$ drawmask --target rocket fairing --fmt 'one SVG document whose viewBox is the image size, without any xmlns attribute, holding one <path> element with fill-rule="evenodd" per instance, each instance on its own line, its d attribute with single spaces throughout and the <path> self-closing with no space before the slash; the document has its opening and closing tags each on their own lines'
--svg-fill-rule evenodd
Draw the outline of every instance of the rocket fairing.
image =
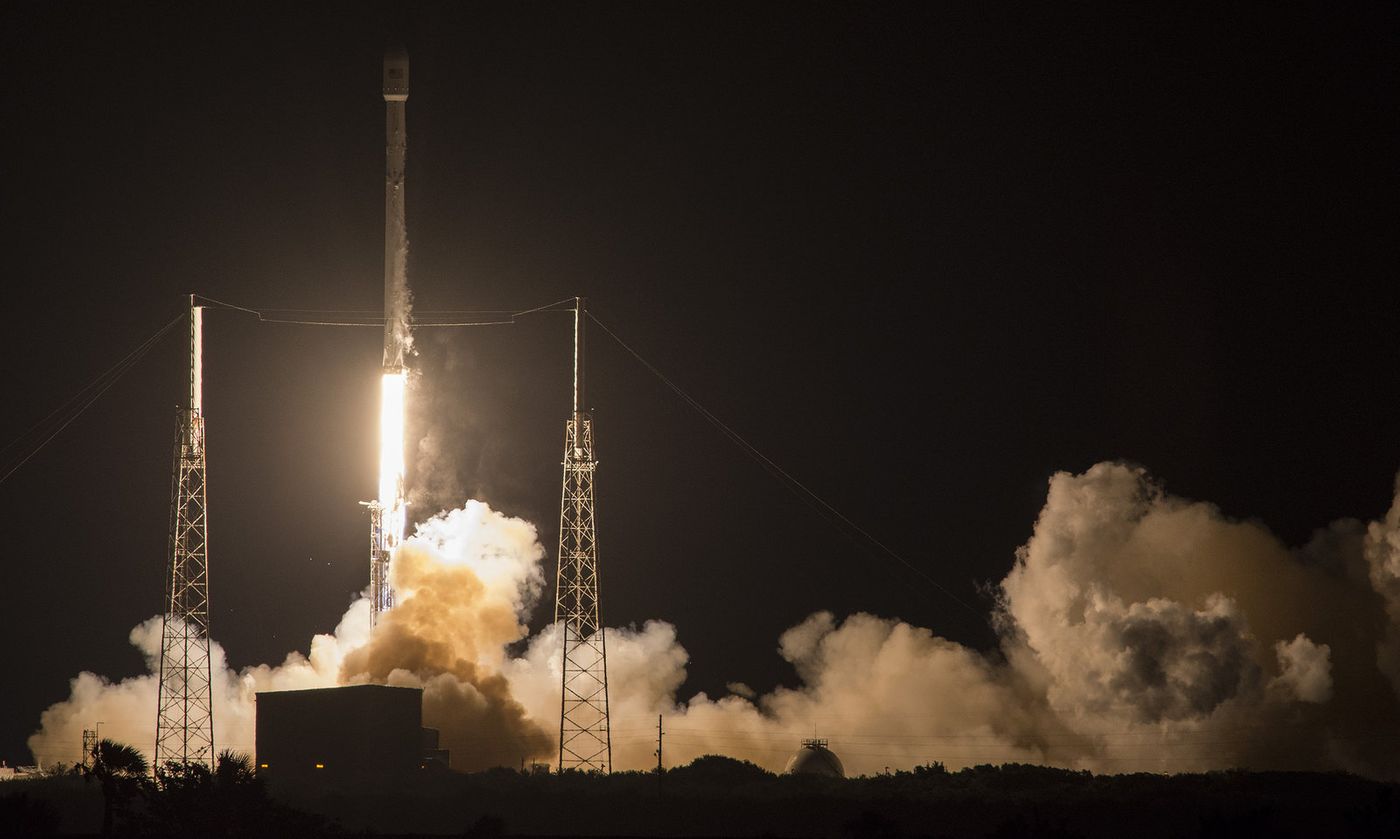
<svg viewBox="0 0 1400 839">
<path fill-rule="evenodd" d="M 409 328 L 409 296 L 406 271 L 408 245 L 405 216 L 406 105 L 409 92 L 409 62 L 407 52 L 400 47 L 386 51 L 383 67 L 383 95 L 386 106 L 385 237 L 385 323 L 383 364 L 386 371 L 395 372 L 403 369 L 411 344 Z"/>
</svg>

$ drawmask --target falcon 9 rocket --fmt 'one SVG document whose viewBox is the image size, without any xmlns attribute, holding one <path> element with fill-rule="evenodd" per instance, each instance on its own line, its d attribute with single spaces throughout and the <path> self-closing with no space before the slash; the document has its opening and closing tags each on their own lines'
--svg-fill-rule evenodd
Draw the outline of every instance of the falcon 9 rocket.
<svg viewBox="0 0 1400 839">
<path fill-rule="evenodd" d="M 380 426 L 380 468 L 378 498 L 368 505 L 371 513 L 371 574 L 370 595 L 374 622 L 394 605 L 391 571 L 393 553 L 403 539 L 406 524 L 404 431 L 405 427 L 406 361 L 411 349 L 410 298 L 407 282 L 407 257 L 408 245 L 405 218 L 406 105 L 409 89 L 409 68 L 407 52 L 401 49 L 390 49 L 384 57 L 383 92 L 386 108 L 385 238 L 384 266 L 385 316 Z"/>
</svg>

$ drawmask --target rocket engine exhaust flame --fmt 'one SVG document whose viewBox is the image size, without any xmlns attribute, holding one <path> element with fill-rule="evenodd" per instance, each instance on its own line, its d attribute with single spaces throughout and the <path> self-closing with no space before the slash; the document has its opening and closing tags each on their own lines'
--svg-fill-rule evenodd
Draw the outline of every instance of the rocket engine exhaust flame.
<svg viewBox="0 0 1400 839">
<path fill-rule="evenodd" d="M 404 440 L 406 371 L 384 373 L 382 380 L 380 430 L 380 467 L 378 501 L 386 511 L 402 506 L 405 469 Z M 401 541 L 403 531 L 401 526 L 398 532 Z"/>
<path fill-rule="evenodd" d="M 370 595 L 372 622 L 377 623 L 381 616 L 394 606 L 394 598 L 390 565 L 395 552 L 403 541 L 406 525 L 404 428 L 407 371 L 385 372 L 382 378 L 380 430 L 380 470 L 378 499 L 369 505 L 371 513 L 371 576 Z"/>
</svg>

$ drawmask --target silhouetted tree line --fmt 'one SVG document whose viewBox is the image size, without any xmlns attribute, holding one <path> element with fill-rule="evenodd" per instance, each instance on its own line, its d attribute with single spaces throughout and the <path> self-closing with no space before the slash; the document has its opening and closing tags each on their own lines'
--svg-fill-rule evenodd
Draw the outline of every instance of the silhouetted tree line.
<svg viewBox="0 0 1400 839">
<path fill-rule="evenodd" d="M 353 786 L 279 783 L 269 788 L 257 781 L 246 758 L 225 753 L 213 768 L 168 766 L 153 779 L 128 784 L 116 761 L 105 765 L 115 781 L 104 781 L 95 767 L 88 780 L 69 778 L 14 783 L 16 796 L 0 789 L 0 825 L 18 819 L 37 828 L 28 835 L 56 830 L 45 783 L 74 781 L 111 804 L 111 831 L 201 835 L 319 835 L 337 829 L 382 834 L 448 834 L 486 839 L 511 835 L 849 837 L 853 839 L 902 839 L 906 837 L 1081 837 L 1400 836 L 1400 786 L 1338 773 L 1228 772 L 1170 776 L 1146 774 L 1108 776 L 1028 765 L 977 766 L 950 773 L 939 763 L 854 779 L 778 776 L 747 762 L 711 755 L 667 772 L 553 773 L 500 769 L 471 774 L 428 772 Z"/>
<path fill-rule="evenodd" d="M 474 774 L 428 773 L 400 783 L 354 789 L 280 785 L 272 793 L 292 806 L 338 819 L 348 829 L 392 833 L 555 836 L 586 834 L 619 836 L 928 837 L 1159 837 L 1245 835 L 1262 832 L 1275 836 L 1400 836 L 1400 786 L 1343 774 L 1222 772 L 1172 776 L 1145 774 L 1109 776 L 1029 765 L 975 766 L 951 773 L 938 763 L 856 779 L 775 775 L 751 763 L 708 755 L 660 775 L 654 772 L 619 772 L 606 776 L 578 772 L 546 773 L 498 769 Z"/>
<path fill-rule="evenodd" d="M 99 825 L 100 835 L 181 836 L 318 836 L 329 832 L 327 818 L 301 812 L 273 800 L 254 773 L 250 757 L 225 750 L 218 755 L 212 769 L 204 764 L 168 762 L 152 773 L 144 755 L 130 746 L 105 739 L 97 743 L 87 763 L 52 772 L 42 779 L 12 782 L 16 795 L 0 789 L 0 836 L 40 836 L 68 832 L 90 833 Z M 94 793 L 100 796 L 100 818 L 95 818 Z"/>
</svg>

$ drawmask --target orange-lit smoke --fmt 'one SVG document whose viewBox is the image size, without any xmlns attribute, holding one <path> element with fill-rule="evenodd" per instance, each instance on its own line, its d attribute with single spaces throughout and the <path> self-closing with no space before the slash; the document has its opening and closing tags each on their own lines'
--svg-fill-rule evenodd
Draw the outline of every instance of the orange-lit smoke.
<svg viewBox="0 0 1400 839">
<path fill-rule="evenodd" d="M 614 769 L 654 766 L 655 717 L 665 714 L 667 765 L 721 752 L 779 770 L 803 737 L 826 736 L 851 773 L 870 773 L 939 760 L 953 768 L 979 763 L 1032 762 L 1105 772 L 1174 772 L 1246 767 L 1264 769 L 1342 769 L 1385 778 L 1400 777 L 1400 760 L 1385 732 L 1395 730 L 1400 714 L 1400 490 L 1387 516 L 1368 525 L 1351 519 L 1332 523 L 1302 547 L 1291 548 L 1257 522 L 1231 520 L 1212 505 L 1169 495 L 1141 469 L 1105 462 L 1080 474 L 1056 473 L 1031 538 L 1010 561 L 992 610 L 1000 648 L 981 652 L 895 618 L 816 612 L 781 635 L 777 649 L 797 680 L 764 693 L 736 684 L 723 696 L 681 696 L 689 657 L 674 626 L 658 621 L 607 630 Z M 322 635 L 278 666 L 229 671 L 214 644 L 216 743 L 246 750 L 252 746 L 254 691 L 375 682 L 424 688 L 424 724 L 441 729 L 457 769 L 553 758 L 560 703 L 560 640 L 557 624 L 527 639 L 527 620 L 544 590 L 546 553 L 533 526 L 474 501 L 424 521 L 405 542 L 392 576 L 402 597 L 371 637 L 367 602 L 353 603 L 334 635 Z M 100 718 L 105 733 L 148 750 L 154 735 L 155 675 L 112 683 L 86 672 L 74 680 L 70 698 L 49 708 L 29 745 L 41 761 L 74 760 L 83 727 Z M 156 671 L 159 619 L 138 626 L 131 636 Z"/>
</svg>

